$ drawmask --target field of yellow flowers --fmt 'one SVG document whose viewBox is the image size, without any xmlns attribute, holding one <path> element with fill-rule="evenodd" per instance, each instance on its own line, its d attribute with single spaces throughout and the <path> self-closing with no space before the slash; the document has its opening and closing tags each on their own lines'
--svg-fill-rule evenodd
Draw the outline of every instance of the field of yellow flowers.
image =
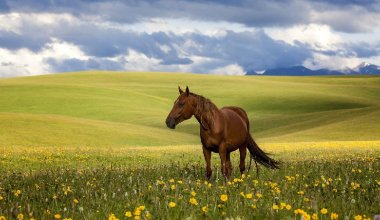
<svg viewBox="0 0 380 220">
<path fill-rule="evenodd" d="M 306 219 L 372 219 L 374 215 L 380 214 L 380 140 L 369 142 L 344 142 L 290 143 L 262 144 L 262 148 L 273 154 L 273 157 L 281 161 L 281 170 L 270 170 L 260 167 L 258 177 L 254 169 L 242 176 L 238 173 L 237 164 L 238 153 L 233 154 L 235 168 L 231 179 L 225 182 L 220 172 L 220 162 L 217 155 L 212 156 L 213 174 L 211 181 L 205 181 L 204 175 L 205 169 L 200 146 L 134 147 L 100 148 L 74 147 L 26 147 L 0 148 L 0 220 L 9 219 Z"/>
</svg>

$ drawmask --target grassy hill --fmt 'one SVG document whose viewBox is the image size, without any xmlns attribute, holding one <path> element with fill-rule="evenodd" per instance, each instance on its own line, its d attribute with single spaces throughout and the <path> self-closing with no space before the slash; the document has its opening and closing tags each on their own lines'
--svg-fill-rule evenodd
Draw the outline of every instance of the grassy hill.
<svg viewBox="0 0 380 220">
<path fill-rule="evenodd" d="M 88 71 L 84 72 L 5 79 L 0 79 L 0 146 L 133 146 L 199 144 L 199 126 L 194 118 L 185 122 L 175 130 L 166 129 L 164 121 L 178 94 L 177 85 L 189 86 L 191 91 L 209 98 L 218 106 L 235 105 L 243 107 L 249 114 L 253 136 L 261 143 L 284 142 L 380 140 L 380 76 L 338 77 L 298 77 L 224 76 L 171 73 L 137 73 Z"/>
</svg>

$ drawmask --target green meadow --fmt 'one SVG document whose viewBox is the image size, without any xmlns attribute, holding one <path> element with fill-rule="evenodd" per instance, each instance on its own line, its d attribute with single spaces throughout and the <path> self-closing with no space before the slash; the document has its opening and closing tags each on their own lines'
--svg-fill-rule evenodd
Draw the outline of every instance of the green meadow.
<svg viewBox="0 0 380 220">
<path fill-rule="evenodd" d="M 374 214 L 380 214 L 380 76 L 299 77 L 223 76 L 177 73 L 146 73 L 86 71 L 82 72 L 4 79 L 0 79 L 0 219 L 276 219 L 372 219 Z M 174 131 L 165 126 L 165 119 L 178 95 L 178 85 L 210 99 L 219 107 L 233 105 L 243 107 L 249 115 L 252 135 L 260 146 L 281 162 L 281 170 L 270 170 L 260 167 L 258 177 L 254 167 L 245 176 L 240 176 L 237 169 L 238 153 L 233 153 L 234 174 L 226 182 L 220 173 L 220 160 L 215 153 L 212 159 L 213 176 L 210 182 L 205 181 L 205 168 L 199 137 L 199 126 L 194 118 L 182 123 Z"/>
<path fill-rule="evenodd" d="M 178 85 L 184 87 L 188 85 L 191 91 L 209 98 L 219 107 L 230 105 L 242 106 L 249 114 L 253 136 L 260 142 L 341 141 L 379 140 L 380 122 L 380 77 L 280 77 L 216 76 L 189 74 L 100 72 L 90 71 L 86 72 L 6 79 L 0 80 L 0 146 L 99 146 L 151 146 L 199 144 L 199 127 L 195 119 L 185 122 L 174 131 L 166 128 L 164 121 L 178 95 Z"/>
</svg>

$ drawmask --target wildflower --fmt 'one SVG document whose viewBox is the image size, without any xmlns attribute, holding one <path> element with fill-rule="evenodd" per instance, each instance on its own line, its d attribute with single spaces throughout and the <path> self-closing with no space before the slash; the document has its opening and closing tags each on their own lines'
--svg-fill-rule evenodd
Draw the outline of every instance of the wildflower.
<svg viewBox="0 0 380 220">
<path fill-rule="evenodd" d="M 253 195 L 250 193 L 249 193 L 245 195 L 247 199 L 252 199 Z"/>
<path fill-rule="evenodd" d="M 138 209 L 143 210 L 141 211 L 145 210 L 145 206 L 141 205 L 143 206 L 139 206 Z"/>
<path fill-rule="evenodd" d="M 280 208 L 281 210 L 285 208 L 286 204 L 287 203 L 281 202 L 280 204 Z"/>
<path fill-rule="evenodd" d="M 0 194 L 0 201 L 4 199 L 3 198 Z M 1 220 L 1 219 L 0 218 L 0 220 Z"/>
<path fill-rule="evenodd" d="M 129 217 L 128 218 L 132 217 L 132 215 L 131 211 L 126 211 L 125 213 L 125 217 Z"/>
<path fill-rule="evenodd" d="M 182 180 L 178 180 L 177 183 L 179 184 L 183 184 L 183 181 Z"/>
<path fill-rule="evenodd" d="M 169 180 L 170 183 L 174 183 L 175 182 L 173 178 Z"/>
<path fill-rule="evenodd" d="M 111 213 L 108 218 L 108 220 L 118 220 L 118 218 L 112 213 Z"/>
<path fill-rule="evenodd" d="M 0 216 L 0 220 L 6 220 L 5 216 Z"/>
<path fill-rule="evenodd" d="M 16 190 L 15 192 L 14 190 L 14 194 L 17 198 L 21 193 L 21 190 Z"/>
<path fill-rule="evenodd" d="M 244 199 L 245 197 L 245 196 L 244 192 L 240 192 L 240 194 Z"/>
<path fill-rule="evenodd" d="M 301 191 L 297 192 L 297 194 L 302 195 L 304 195 L 304 191 Z"/>
<path fill-rule="evenodd" d="M 315 212 L 312 216 L 312 219 L 314 220 L 318 220 L 318 216 Z"/>
<path fill-rule="evenodd" d="M 174 208 L 176 205 L 176 203 L 174 202 L 169 202 L 168 206 L 171 208 Z"/>
<path fill-rule="evenodd" d="M 23 214 L 21 213 L 17 215 L 17 219 L 19 220 L 23 220 L 24 218 Z"/>
<path fill-rule="evenodd" d="M 141 214 L 141 209 L 137 208 L 136 208 L 133 214 L 136 216 L 140 216 Z"/>
<path fill-rule="evenodd" d="M 57 214 L 54 215 L 55 220 L 56 219 L 60 219 L 61 217 L 61 215 L 57 213 Z"/>
<path fill-rule="evenodd" d="M 255 209 L 258 207 L 254 204 L 250 206 L 254 209 Z"/>
<path fill-rule="evenodd" d="M 264 196 L 260 193 L 256 193 L 256 197 L 259 199 L 263 197 Z"/>
<path fill-rule="evenodd" d="M 174 190 L 176 189 L 176 186 L 175 185 L 171 185 L 171 189 Z"/>
<path fill-rule="evenodd" d="M 357 215 L 353 217 L 355 218 L 353 219 L 358 220 L 362 220 L 363 219 L 361 215 Z"/>
<path fill-rule="evenodd" d="M 195 197 L 196 196 L 196 192 L 192 191 L 191 194 L 191 196 Z"/>
<path fill-rule="evenodd" d="M 289 210 L 293 207 L 292 206 L 288 204 L 284 207 L 288 210 Z"/>
<path fill-rule="evenodd" d="M 323 214 L 327 214 L 328 212 L 329 211 L 325 208 L 323 208 L 319 211 Z"/>
<path fill-rule="evenodd" d="M 273 204 L 272 209 L 274 210 L 278 210 L 279 208 L 279 206 L 275 204 Z"/>
<path fill-rule="evenodd" d="M 332 212 L 330 216 L 331 220 L 335 220 L 338 219 L 338 215 L 339 214 Z"/>
<path fill-rule="evenodd" d="M 76 199 L 75 199 L 72 201 L 76 204 L 78 204 L 80 202 Z"/>
<path fill-rule="evenodd" d="M 147 219 L 151 219 L 152 218 L 152 214 L 151 216 L 150 212 L 147 211 L 145 215 L 145 216 Z"/>
<path fill-rule="evenodd" d="M 136 216 L 135 215 L 134 220 L 140 220 L 140 216 Z"/>
<path fill-rule="evenodd" d="M 226 194 L 222 194 L 220 197 L 220 199 L 222 202 L 226 202 L 228 200 L 228 196 Z"/>
<path fill-rule="evenodd" d="M 194 206 L 198 205 L 198 203 L 196 199 L 194 198 L 190 198 L 189 202 L 191 203 L 189 204 L 196 205 Z"/>
<path fill-rule="evenodd" d="M 203 212 L 206 213 L 207 213 L 209 209 L 208 208 L 207 206 L 203 206 L 202 209 Z"/>
</svg>

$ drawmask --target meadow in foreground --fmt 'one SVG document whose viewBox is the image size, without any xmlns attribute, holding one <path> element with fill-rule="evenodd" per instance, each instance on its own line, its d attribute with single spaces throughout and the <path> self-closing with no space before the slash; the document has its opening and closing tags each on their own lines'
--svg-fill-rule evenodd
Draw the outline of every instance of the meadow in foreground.
<svg viewBox="0 0 380 220">
<path fill-rule="evenodd" d="M 380 142 L 321 142 L 323 143 L 265 144 L 264 149 L 273 153 L 283 163 L 280 170 L 260 169 L 260 177 L 253 170 L 244 176 L 240 176 L 236 167 L 238 158 L 234 158 L 235 169 L 231 179 L 226 183 L 221 176 L 218 158 L 214 155 L 213 179 L 209 182 L 204 179 L 204 162 L 201 156 L 200 146 L 183 146 L 161 147 L 137 148 L 131 151 L 121 148 L 104 149 L 96 148 L 81 149 L 58 148 L 53 151 L 49 148 L 20 148 L 13 150 L 4 148 L 0 149 L 1 164 L 0 185 L 0 219 L 161 219 L 286 219 L 370 219 L 380 211 Z"/>
</svg>

